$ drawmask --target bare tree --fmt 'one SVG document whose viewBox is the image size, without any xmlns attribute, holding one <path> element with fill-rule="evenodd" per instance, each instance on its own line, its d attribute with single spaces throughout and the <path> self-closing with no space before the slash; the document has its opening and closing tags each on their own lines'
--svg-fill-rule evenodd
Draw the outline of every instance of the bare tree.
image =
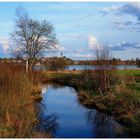
<svg viewBox="0 0 140 140">
<path fill-rule="evenodd" d="M 110 53 L 109 48 L 108 46 L 105 46 L 103 47 L 99 50 L 96 50 L 96 57 L 97 65 L 95 71 L 95 76 L 97 81 L 97 85 L 98 89 L 102 95 L 107 91 L 111 84 L 113 84 L 114 76 L 112 76 L 116 74 L 113 71 L 116 69 L 115 66 L 110 63 L 111 57 Z"/>
<path fill-rule="evenodd" d="M 26 63 L 28 67 L 28 62 L 29 64 L 29 68 L 31 69 L 35 59 L 43 55 L 45 51 L 45 50 L 50 49 L 53 47 L 55 47 L 57 41 L 56 40 L 55 34 L 54 32 L 54 28 L 50 23 L 45 20 L 40 22 L 40 21 L 30 18 L 26 10 L 25 10 L 22 7 L 18 8 L 17 7 L 16 14 L 15 29 L 12 33 L 11 35 L 16 47 L 13 50 L 14 57 L 15 56 L 19 56 L 23 58 L 24 58 L 28 59 Z M 26 68 L 27 70 L 27 67 Z"/>
</svg>

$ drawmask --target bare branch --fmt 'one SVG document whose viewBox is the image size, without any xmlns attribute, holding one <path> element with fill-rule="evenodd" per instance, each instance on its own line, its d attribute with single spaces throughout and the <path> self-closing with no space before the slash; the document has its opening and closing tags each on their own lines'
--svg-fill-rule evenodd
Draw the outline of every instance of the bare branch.
<svg viewBox="0 0 140 140">
<path fill-rule="evenodd" d="M 42 55 L 45 51 L 46 50 L 51 48 L 54 47 L 57 42 L 54 31 L 54 27 L 48 22 L 45 20 L 40 22 L 40 21 L 30 18 L 26 10 L 20 7 L 16 10 L 16 16 L 17 18 L 15 22 L 16 23 L 15 28 L 15 29 L 11 35 L 11 36 L 16 47 L 13 50 L 13 54 L 17 56 L 23 57 L 27 57 L 28 58 L 30 63 L 33 63 L 36 58 Z"/>
</svg>

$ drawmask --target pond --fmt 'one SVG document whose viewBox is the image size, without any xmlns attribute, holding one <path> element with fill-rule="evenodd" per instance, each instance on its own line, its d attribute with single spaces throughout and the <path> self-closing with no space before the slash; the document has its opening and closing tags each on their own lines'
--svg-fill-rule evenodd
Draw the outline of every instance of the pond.
<svg viewBox="0 0 140 140">
<path fill-rule="evenodd" d="M 38 116 L 39 122 L 37 126 L 38 131 L 41 131 L 52 134 L 52 137 L 59 138 L 98 138 L 98 137 L 102 138 L 124 137 L 126 136 L 123 131 L 123 127 L 110 116 L 109 116 L 98 111 L 94 109 L 89 109 L 82 106 L 78 100 L 77 95 L 78 94 L 74 88 L 66 86 L 52 85 L 44 85 L 42 89 L 42 97 L 43 97 L 42 101 L 38 104 L 39 108 L 39 112 Z"/>
<path fill-rule="evenodd" d="M 93 70 L 97 67 L 94 65 L 69 65 L 67 66 L 63 69 L 68 70 L 85 70 L 86 69 Z M 140 67 L 139 67 L 136 65 L 117 65 L 117 67 L 116 65 L 117 69 L 140 69 Z M 40 66 L 34 66 L 33 69 L 36 70 L 47 70 L 47 67 L 46 67 L 42 65 Z"/>
<path fill-rule="evenodd" d="M 98 66 L 92 65 L 94 66 L 90 65 L 68 65 L 70 66 L 66 66 L 65 69 L 68 70 L 85 70 L 86 69 L 93 70 Z M 119 69 L 138 69 L 140 68 L 136 65 L 117 65 L 116 68 Z"/>
</svg>

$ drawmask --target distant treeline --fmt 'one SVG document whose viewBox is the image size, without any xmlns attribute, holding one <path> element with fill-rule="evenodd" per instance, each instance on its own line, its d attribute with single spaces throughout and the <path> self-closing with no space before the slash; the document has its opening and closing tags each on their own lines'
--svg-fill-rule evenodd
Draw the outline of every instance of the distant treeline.
<svg viewBox="0 0 140 140">
<path fill-rule="evenodd" d="M 49 57 L 36 59 L 35 64 L 39 64 L 43 65 L 46 64 L 44 65 L 51 63 L 55 63 L 55 61 L 57 65 L 61 64 L 62 61 L 62 65 L 97 65 L 98 63 L 98 61 L 96 60 L 73 60 L 64 56 L 62 57 Z M 120 59 L 114 58 L 110 59 L 112 60 L 106 60 L 109 61 L 110 64 L 115 65 L 136 65 L 140 66 L 140 58 L 132 59 L 134 58 L 127 60 L 122 60 L 119 58 Z M 0 62 L 10 62 L 17 63 L 15 62 L 20 63 L 25 63 L 26 60 L 25 60 L 21 58 L 0 58 Z M 57 64 L 57 61 L 61 62 Z"/>
<path fill-rule="evenodd" d="M 123 60 L 114 58 L 110 60 L 106 60 L 109 61 L 110 64 L 117 65 L 140 65 L 140 59 L 139 58 L 128 60 Z M 98 63 L 98 61 L 96 60 L 80 60 L 78 61 L 74 61 L 78 64 L 76 65 L 97 65 Z"/>
</svg>

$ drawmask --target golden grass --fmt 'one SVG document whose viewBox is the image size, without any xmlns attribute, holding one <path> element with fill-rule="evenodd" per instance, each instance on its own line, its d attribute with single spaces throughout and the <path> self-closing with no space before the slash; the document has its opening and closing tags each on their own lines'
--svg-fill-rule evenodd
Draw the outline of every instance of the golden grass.
<svg viewBox="0 0 140 140">
<path fill-rule="evenodd" d="M 29 79 L 21 65 L 4 64 L 0 64 L 0 137 L 12 137 L 16 138 L 17 137 L 24 138 L 24 137 L 28 138 L 34 136 L 35 138 L 35 133 L 33 129 L 34 126 L 37 120 L 36 117 L 36 111 L 34 105 L 34 103 L 31 97 L 32 89 L 32 84 Z"/>
<path fill-rule="evenodd" d="M 69 70 L 60 70 L 58 71 L 47 71 L 48 74 L 79 74 L 83 71 L 81 70 L 73 70 L 75 71 Z"/>
</svg>

